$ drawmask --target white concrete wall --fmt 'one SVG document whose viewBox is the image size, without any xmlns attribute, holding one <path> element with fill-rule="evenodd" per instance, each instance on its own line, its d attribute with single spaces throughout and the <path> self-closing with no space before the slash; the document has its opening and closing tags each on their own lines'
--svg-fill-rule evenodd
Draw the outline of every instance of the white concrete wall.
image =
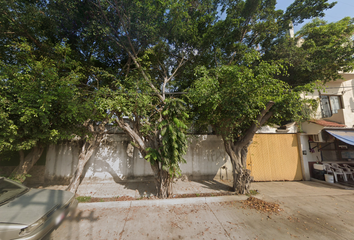
<svg viewBox="0 0 354 240">
<path fill-rule="evenodd" d="M 52 145 L 48 148 L 46 156 L 45 174 L 45 178 L 49 180 L 64 179 L 69 180 L 77 165 L 78 161 L 79 152 L 79 148 L 75 144 L 71 144 L 67 143 L 67 144 L 56 145 Z"/>
<path fill-rule="evenodd" d="M 261 127 L 256 133 L 267 133 L 282 134 L 297 133 L 298 129 L 297 130 L 297 126 L 295 122 L 293 122 L 288 124 L 287 125 L 287 129 L 285 130 L 278 129 L 279 126 L 272 126 L 266 125 Z"/>
<path fill-rule="evenodd" d="M 90 159 L 86 167 L 86 173 L 83 181 L 123 181 L 129 179 L 137 179 L 145 177 L 151 177 L 153 173 L 148 162 L 142 158 L 136 148 L 131 158 L 127 153 L 127 148 L 130 141 L 127 135 L 123 134 L 107 134 L 100 146 Z M 181 165 L 182 174 L 194 179 L 219 177 L 226 178 L 226 171 L 228 171 L 227 175 L 230 179 L 231 173 L 231 164 L 227 155 L 224 149 L 222 139 L 214 135 L 204 135 L 202 136 L 194 136 L 189 138 L 189 148 L 185 157 L 187 163 Z M 78 161 L 79 149 L 76 144 L 69 144 L 55 145 L 50 146 L 47 152 L 47 157 L 45 175 L 46 181 L 68 181 L 75 170 Z M 226 168 L 219 169 L 225 164 Z"/>
<path fill-rule="evenodd" d="M 202 135 L 200 136 L 194 136 L 189 138 L 189 147 L 187 153 L 184 157 L 187 161 L 187 163 L 181 165 L 182 174 L 196 178 L 204 176 L 215 177 L 213 176 L 220 177 L 220 170 L 221 172 L 221 179 L 226 177 L 226 168 L 229 173 L 228 175 L 230 178 L 231 170 L 232 166 L 228 156 L 224 148 L 223 142 L 221 138 L 214 135 Z M 219 169 L 225 165 L 225 169 Z"/>
<path fill-rule="evenodd" d="M 351 80 L 343 82 L 343 84 L 345 87 L 345 89 L 343 90 L 344 110 L 345 123 L 347 127 L 354 127 L 354 79 Z"/>
<path fill-rule="evenodd" d="M 302 159 L 303 169 L 303 174 L 304 180 L 310 180 L 310 175 L 309 162 L 317 162 L 321 161 L 321 152 L 317 150 L 319 149 L 317 147 L 313 150 L 315 151 L 313 152 L 310 151 L 309 140 L 308 135 L 304 134 L 300 134 L 299 139 L 300 139 L 301 151 L 300 155 Z M 311 148 L 315 147 L 316 145 L 315 143 L 311 143 Z M 306 155 L 304 155 L 302 151 L 306 151 Z"/>
</svg>

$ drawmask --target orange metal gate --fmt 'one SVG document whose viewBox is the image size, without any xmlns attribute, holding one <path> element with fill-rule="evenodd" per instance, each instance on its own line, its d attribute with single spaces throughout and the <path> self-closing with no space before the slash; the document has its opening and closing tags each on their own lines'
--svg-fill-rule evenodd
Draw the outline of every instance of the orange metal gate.
<svg viewBox="0 0 354 240">
<path fill-rule="evenodd" d="M 255 181 L 269 181 L 292 180 L 302 180 L 302 176 L 301 163 L 298 151 L 298 143 L 296 134 L 256 134 L 250 147 L 247 158 L 247 168 L 251 170 L 251 174 L 254 178 Z"/>
</svg>

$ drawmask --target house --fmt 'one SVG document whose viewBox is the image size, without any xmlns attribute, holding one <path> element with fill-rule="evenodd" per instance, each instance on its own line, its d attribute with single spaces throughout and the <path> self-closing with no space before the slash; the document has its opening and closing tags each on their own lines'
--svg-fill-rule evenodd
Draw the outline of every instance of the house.
<svg viewBox="0 0 354 240">
<path fill-rule="evenodd" d="M 342 73 L 343 79 L 327 83 L 324 89 L 320 89 L 312 94 L 308 94 L 303 97 L 317 100 L 319 105 L 314 115 L 312 120 L 302 123 L 299 132 L 299 141 L 300 155 L 302 163 L 303 176 L 304 180 L 309 180 L 314 177 L 314 173 L 313 169 L 315 163 L 329 163 L 333 162 L 338 163 L 346 163 L 350 165 L 354 165 L 354 73 Z"/>
</svg>

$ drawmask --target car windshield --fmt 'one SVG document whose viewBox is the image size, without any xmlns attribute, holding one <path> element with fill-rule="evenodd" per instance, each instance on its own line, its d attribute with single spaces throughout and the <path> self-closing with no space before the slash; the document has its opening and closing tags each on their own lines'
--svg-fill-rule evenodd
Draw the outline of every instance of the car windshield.
<svg viewBox="0 0 354 240">
<path fill-rule="evenodd" d="M 23 185 L 7 179 L 3 178 L 0 177 L 0 205 L 6 202 L 11 199 L 16 197 L 24 192 L 28 190 L 28 188 Z"/>
</svg>

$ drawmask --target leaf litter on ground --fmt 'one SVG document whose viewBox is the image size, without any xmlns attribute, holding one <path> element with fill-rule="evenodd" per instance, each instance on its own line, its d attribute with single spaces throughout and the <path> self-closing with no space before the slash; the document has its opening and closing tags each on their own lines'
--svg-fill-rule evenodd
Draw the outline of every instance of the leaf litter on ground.
<svg viewBox="0 0 354 240">
<path fill-rule="evenodd" d="M 249 197 L 248 199 L 243 201 L 243 206 L 244 210 L 246 208 L 255 209 L 261 212 L 272 214 L 273 213 L 278 213 L 284 210 L 282 209 L 281 209 L 279 204 L 265 201 L 254 197 Z"/>
</svg>

